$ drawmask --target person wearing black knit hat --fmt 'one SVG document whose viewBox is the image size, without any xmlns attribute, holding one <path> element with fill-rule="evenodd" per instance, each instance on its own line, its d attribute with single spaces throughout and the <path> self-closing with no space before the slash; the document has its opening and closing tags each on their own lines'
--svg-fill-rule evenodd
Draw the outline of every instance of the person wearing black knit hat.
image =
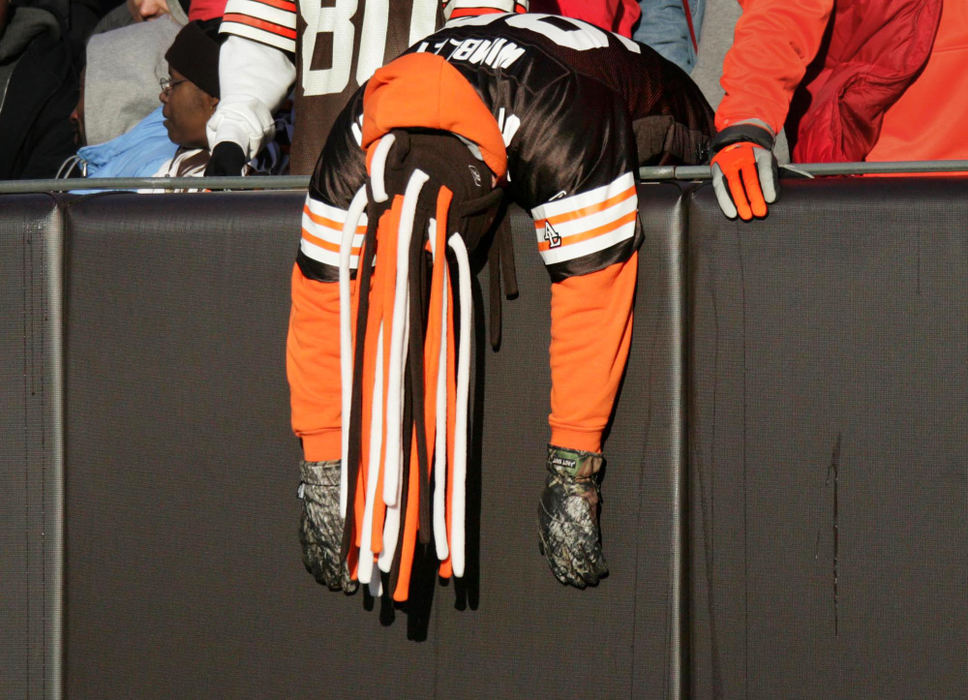
<svg viewBox="0 0 968 700">
<path fill-rule="evenodd" d="M 162 115 L 170 140 L 179 146 L 173 158 L 163 164 L 154 177 L 171 177 L 202 176 L 211 157 L 206 136 L 206 125 L 220 101 L 218 29 L 221 19 L 215 19 L 189 22 L 177 35 L 165 55 L 169 69 L 169 76 L 161 80 L 161 91 L 159 98 L 163 105 Z M 255 159 L 246 163 L 241 174 L 281 174 L 288 170 L 288 157 L 285 152 L 288 137 L 284 115 L 274 123 L 275 140 L 260 151 Z"/>
<path fill-rule="evenodd" d="M 206 31 L 204 22 L 191 22 L 180 31 L 165 56 L 169 66 L 170 77 L 162 82 L 162 89 L 159 98 L 164 105 L 165 125 L 173 142 L 181 146 L 193 148 L 205 148 L 207 144 L 205 133 L 205 124 L 219 102 L 217 22 Z"/>
<path fill-rule="evenodd" d="M 207 146 L 205 127 L 219 101 L 218 61 L 219 47 L 217 36 L 218 21 L 196 22 L 188 24 L 180 31 L 165 55 L 169 68 L 169 77 L 162 80 L 159 98 L 163 105 L 164 124 L 172 142 L 180 146 L 175 156 L 161 168 L 156 176 L 189 176 L 202 174 L 210 156 Z"/>
</svg>

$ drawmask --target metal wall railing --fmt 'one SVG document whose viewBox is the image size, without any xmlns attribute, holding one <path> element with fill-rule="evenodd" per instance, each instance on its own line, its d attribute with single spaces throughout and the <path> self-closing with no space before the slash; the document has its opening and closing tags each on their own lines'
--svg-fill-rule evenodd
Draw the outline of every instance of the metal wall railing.
<svg viewBox="0 0 968 700">
<path fill-rule="evenodd" d="M 192 189 L 215 190 L 306 190 L 309 182 L 309 176 L 255 176 L 249 177 L 168 178 L 100 178 L 46 179 L 11 181 L 0 181 L 0 194 L 18 194 L 52 192 L 67 192 L 80 189 L 101 190 L 136 190 L 143 189 L 180 191 Z M 968 173 L 968 160 L 942 160 L 935 161 L 868 162 L 786 164 L 781 166 L 781 174 L 810 177 L 877 174 Z M 709 166 L 655 166 L 638 168 L 639 179 L 645 181 L 675 180 L 686 181 L 710 179 Z"/>
</svg>

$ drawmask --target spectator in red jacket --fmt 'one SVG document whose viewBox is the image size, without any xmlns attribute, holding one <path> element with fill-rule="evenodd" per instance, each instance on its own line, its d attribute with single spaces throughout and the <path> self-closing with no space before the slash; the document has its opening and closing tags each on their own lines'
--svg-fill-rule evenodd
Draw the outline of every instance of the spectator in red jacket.
<svg viewBox="0 0 968 700">
<path fill-rule="evenodd" d="M 777 193 L 775 162 L 770 152 L 776 134 L 786 125 L 795 162 L 884 160 L 964 159 L 968 152 L 963 140 L 951 139 L 946 124 L 959 123 L 968 112 L 968 74 L 962 69 L 968 56 L 968 5 L 937 0 L 887 0 L 869 4 L 856 0 L 803 0 L 795 4 L 778 0 L 744 0 L 744 13 L 737 24 L 734 43 L 724 61 L 722 82 L 726 92 L 715 117 L 718 133 L 712 144 L 713 181 L 721 208 L 727 216 L 748 219 L 765 216 Z"/>
<path fill-rule="evenodd" d="M 639 4 L 636 0 L 600 0 L 592 2 L 585 0 L 532 0 L 530 10 L 536 13 L 557 14 L 583 20 L 602 28 L 631 38 L 633 30 L 641 15 Z"/>
</svg>

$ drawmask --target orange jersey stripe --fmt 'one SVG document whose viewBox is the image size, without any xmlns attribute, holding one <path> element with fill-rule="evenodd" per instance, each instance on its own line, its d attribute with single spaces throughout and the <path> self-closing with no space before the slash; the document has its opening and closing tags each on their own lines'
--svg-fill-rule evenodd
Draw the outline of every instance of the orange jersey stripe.
<svg viewBox="0 0 968 700">
<path fill-rule="evenodd" d="M 324 249 L 339 254 L 340 246 L 318 237 L 310 233 L 304 228 L 302 230 L 302 237 L 306 240 Z M 361 246 L 351 248 L 351 256 L 359 256 L 363 247 Z"/>
<path fill-rule="evenodd" d="M 223 16 L 223 22 L 232 22 L 248 26 L 292 40 L 296 39 L 297 35 L 296 31 L 287 27 L 244 15 L 235 13 L 230 13 Z"/>
<path fill-rule="evenodd" d="M 612 231 L 635 220 L 637 212 L 633 210 L 622 217 L 607 224 L 587 231 L 580 234 L 562 237 L 561 242 L 558 247 L 565 246 L 581 242 Z M 542 252 L 552 249 L 550 241 L 542 241 L 538 243 L 538 250 Z"/>
<path fill-rule="evenodd" d="M 455 8 L 452 12 L 451 17 L 456 18 L 466 16 L 473 16 L 489 14 L 499 14 L 505 11 L 497 8 L 483 6 L 471 8 L 467 7 L 463 8 Z"/>
<path fill-rule="evenodd" d="M 307 205 L 304 205 L 304 212 L 313 222 L 325 227 L 341 233 L 343 228 L 343 224 L 337 221 L 312 212 Z M 356 235 L 361 235 L 365 234 L 367 228 L 365 224 L 361 224 L 357 226 Z"/>
<path fill-rule="evenodd" d="M 632 197 L 636 195 L 636 191 L 635 187 L 631 187 L 623 191 L 604 201 L 594 205 L 590 205 L 585 207 L 536 221 L 535 222 L 536 229 L 543 228 L 544 222 L 549 221 L 554 224 L 572 221 L 593 214 L 600 212 Z"/>
</svg>

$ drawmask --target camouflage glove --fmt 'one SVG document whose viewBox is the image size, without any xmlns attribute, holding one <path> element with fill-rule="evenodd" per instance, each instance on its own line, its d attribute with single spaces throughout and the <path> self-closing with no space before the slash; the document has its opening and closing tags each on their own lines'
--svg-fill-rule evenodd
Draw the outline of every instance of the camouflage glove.
<svg viewBox="0 0 968 700">
<path fill-rule="evenodd" d="M 340 488 L 340 461 L 311 462 L 303 460 L 300 464 L 301 481 L 298 492 L 304 507 L 301 519 L 300 538 L 303 548 L 303 562 L 306 568 L 320 583 L 335 591 L 342 590 L 349 595 L 357 590 L 358 583 L 350 578 L 348 567 L 340 556 L 343 527 L 343 520 L 339 512 Z"/>
<path fill-rule="evenodd" d="M 609 572 L 602 550 L 599 523 L 599 504 L 601 499 L 597 475 L 604 460 L 602 454 L 567 449 L 549 445 L 547 463 L 549 475 L 539 501 L 539 545 L 541 552 L 547 559 L 554 575 L 561 583 L 583 588 L 596 583 Z"/>
</svg>

